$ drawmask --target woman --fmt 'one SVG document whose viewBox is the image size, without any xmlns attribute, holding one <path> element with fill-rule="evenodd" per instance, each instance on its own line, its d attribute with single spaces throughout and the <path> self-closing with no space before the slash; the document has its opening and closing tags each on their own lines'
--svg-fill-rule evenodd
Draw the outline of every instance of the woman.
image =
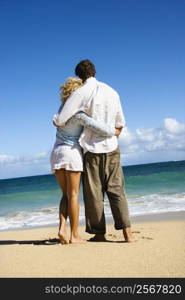
<svg viewBox="0 0 185 300">
<path fill-rule="evenodd" d="M 78 233 L 79 209 L 78 196 L 79 192 L 81 172 L 83 171 L 83 160 L 82 149 L 80 146 L 78 141 L 84 126 L 102 136 L 108 136 L 119 135 L 120 131 L 107 125 L 99 123 L 94 119 L 82 112 L 79 112 L 70 119 L 67 122 L 64 127 L 57 127 L 56 140 L 50 159 L 52 170 L 55 174 L 63 194 L 60 204 L 59 211 L 59 219 L 60 219 L 58 235 L 62 244 L 75 243 L 83 242 Z M 80 79 L 70 77 L 65 84 L 61 86 L 61 99 L 63 103 L 60 107 L 58 113 L 60 113 L 63 105 L 72 92 L 84 85 Z M 69 215 L 71 233 L 69 239 L 67 235 L 66 221 Z M 57 126 L 56 122 L 57 116 L 55 114 L 53 121 L 54 125 Z"/>
</svg>

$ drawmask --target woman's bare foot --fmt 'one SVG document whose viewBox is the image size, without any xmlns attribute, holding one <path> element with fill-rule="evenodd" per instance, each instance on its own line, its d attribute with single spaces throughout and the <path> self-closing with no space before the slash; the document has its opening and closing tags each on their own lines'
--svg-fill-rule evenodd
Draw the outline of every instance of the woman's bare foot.
<svg viewBox="0 0 185 300">
<path fill-rule="evenodd" d="M 69 243 L 73 244 L 76 243 L 84 243 L 87 241 L 83 239 L 79 236 L 77 235 L 72 235 L 69 241 Z"/>
<path fill-rule="evenodd" d="M 59 230 L 58 234 L 60 241 L 62 245 L 67 244 L 69 244 L 69 237 L 68 239 L 66 230 Z"/>
</svg>

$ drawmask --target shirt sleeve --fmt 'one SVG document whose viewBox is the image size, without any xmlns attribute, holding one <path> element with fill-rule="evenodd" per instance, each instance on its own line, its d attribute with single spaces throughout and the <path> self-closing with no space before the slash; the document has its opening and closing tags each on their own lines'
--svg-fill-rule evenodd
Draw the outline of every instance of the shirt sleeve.
<svg viewBox="0 0 185 300">
<path fill-rule="evenodd" d="M 86 108 L 84 98 L 82 94 L 77 91 L 76 91 L 72 93 L 63 106 L 60 112 L 56 115 L 55 114 L 55 118 L 54 122 L 58 125 L 57 126 L 63 127 L 68 120 L 72 117 L 78 112 L 81 111 L 85 111 Z"/>
<path fill-rule="evenodd" d="M 96 133 L 100 135 L 100 136 L 111 137 L 114 135 L 115 135 L 115 128 L 110 126 L 107 124 L 98 122 L 98 121 L 93 118 L 82 112 L 80 112 L 76 114 L 75 117 L 80 123 L 80 124 Z"/>
<path fill-rule="evenodd" d="M 53 125 L 56 127 L 60 127 L 60 125 L 58 123 L 58 116 L 60 113 L 63 107 L 63 102 L 60 106 L 58 111 L 57 114 L 54 114 L 53 119 Z"/>
<path fill-rule="evenodd" d="M 126 124 L 122 108 L 119 96 L 118 97 L 118 101 L 117 110 L 116 119 L 115 126 L 116 128 L 125 127 L 125 123 Z"/>
</svg>

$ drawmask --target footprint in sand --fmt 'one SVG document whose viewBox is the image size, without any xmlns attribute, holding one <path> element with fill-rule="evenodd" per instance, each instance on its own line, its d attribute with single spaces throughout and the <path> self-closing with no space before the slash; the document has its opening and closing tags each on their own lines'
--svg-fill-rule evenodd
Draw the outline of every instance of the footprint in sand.
<svg viewBox="0 0 185 300">
<path fill-rule="evenodd" d="M 108 234 L 109 237 L 113 238 L 117 238 L 117 236 L 113 234 Z"/>
<path fill-rule="evenodd" d="M 140 238 L 144 239 L 153 240 L 153 238 L 143 236 Z"/>
<path fill-rule="evenodd" d="M 139 231 L 132 231 L 132 233 L 142 233 Z"/>
</svg>

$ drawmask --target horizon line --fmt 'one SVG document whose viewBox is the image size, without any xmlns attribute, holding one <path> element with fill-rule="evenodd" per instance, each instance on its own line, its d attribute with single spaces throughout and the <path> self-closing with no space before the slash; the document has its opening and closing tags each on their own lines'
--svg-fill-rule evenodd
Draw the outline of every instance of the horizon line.
<svg viewBox="0 0 185 300">
<path fill-rule="evenodd" d="M 167 163 L 172 162 L 178 162 L 185 161 L 185 160 L 172 160 L 168 161 L 161 161 L 157 162 L 143 163 L 139 164 L 127 165 L 122 165 L 120 166 L 124 168 L 127 167 L 131 167 L 144 165 L 153 164 Z M 30 177 L 43 176 L 47 176 L 54 175 L 53 173 L 49 173 L 47 174 L 39 174 L 24 176 L 20 176 L 9 178 L 0 178 L 0 180 L 3 180 L 18 179 Z"/>
</svg>

